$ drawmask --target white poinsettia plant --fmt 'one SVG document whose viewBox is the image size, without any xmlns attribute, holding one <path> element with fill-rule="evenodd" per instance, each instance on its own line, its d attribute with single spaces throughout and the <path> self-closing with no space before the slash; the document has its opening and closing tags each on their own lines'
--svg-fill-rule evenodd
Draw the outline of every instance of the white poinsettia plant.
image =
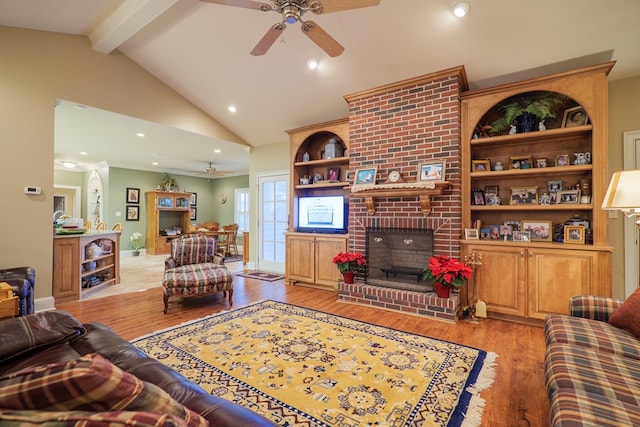
<svg viewBox="0 0 640 427">
<path fill-rule="evenodd" d="M 143 246 L 142 243 L 143 243 L 142 238 L 143 237 L 142 233 L 138 232 L 134 232 L 131 236 L 130 239 L 132 243 L 132 245 L 135 251 L 138 251 Z"/>
</svg>

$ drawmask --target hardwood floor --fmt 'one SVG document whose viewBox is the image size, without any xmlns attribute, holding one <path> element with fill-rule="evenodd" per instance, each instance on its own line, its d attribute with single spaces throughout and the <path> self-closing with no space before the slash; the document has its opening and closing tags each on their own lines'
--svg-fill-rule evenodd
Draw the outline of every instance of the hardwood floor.
<svg viewBox="0 0 640 427">
<path fill-rule="evenodd" d="M 542 328 L 485 318 L 478 325 L 461 320 L 454 324 L 424 319 L 419 317 L 337 302 L 336 292 L 296 286 L 285 286 L 283 282 L 264 282 L 235 276 L 234 280 L 233 309 L 266 299 L 280 301 L 405 331 L 462 344 L 498 354 L 495 384 L 481 394 L 486 400 L 482 426 L 547 426 L 549 409 L 544 386 L 543 360 L 545 347 Z M 125 338 L 131 339 L 180 323 L 229 309 L 221 293 L 201 298 L 170 299 L 168 314 L 163 314 L 162 291 L 160 286 L 147 290 L 61 304 L 57 308 L 70 312 L 83 322 L 97 321 L 108 325 Z"/>
</svg>

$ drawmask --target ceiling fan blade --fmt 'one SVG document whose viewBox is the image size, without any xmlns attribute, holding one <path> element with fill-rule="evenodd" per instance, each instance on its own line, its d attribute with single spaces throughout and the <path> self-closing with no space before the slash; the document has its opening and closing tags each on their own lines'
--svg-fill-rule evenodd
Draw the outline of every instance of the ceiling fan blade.
<svg viewBox="0 0 640 427">
<path fill-rule="evenodd" d="M 344 51 L 344 47 L 333 38 L 313 21 L 306 21 L 302 23 L 301 28 L 302 32 L 306 35 L 331 57 L 335 57 L 340 55 Z"/>
<path fill-rule="evenodd" d="M 373 6 L 377 6 L 380 2 L 380 0 L 321 0 L 321 12 L 316 13 L 330 13 L 342 11 L 352 9 L 368 7 Z M 314 1 L 309 3 L 313 5 Z"/>
<path fill-rule="evenodd" d="M 266 3 L 258 3 L 253 1 L 247 0 L 202 0 L 200 1 L 218 4 L 228 5 L 229 6 L 240 7 L 258 10 L 267 11 L 272 10 L 272 6 Z"/>
<path fill-rule="evenodd" d="M 265 54 L 270 48 L 273 44 L 286 28 L 285 24 L 279 23 L 272 26 L 262 38 L 256 45 L 250 53 L 255 56 L 260 56 Z"/>
</svg>

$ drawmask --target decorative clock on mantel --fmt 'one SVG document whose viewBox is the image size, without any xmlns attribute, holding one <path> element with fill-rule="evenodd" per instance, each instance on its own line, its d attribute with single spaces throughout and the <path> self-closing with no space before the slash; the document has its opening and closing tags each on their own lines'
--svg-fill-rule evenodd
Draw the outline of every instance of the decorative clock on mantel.
<svg viewBox="0 0 640 427">
<path fill-rule="evenodd" d="M 388 172 L 386 184 L 387 183 L 400 183 L 404 182 L 404 180 L 399 170 L 392 170 Z"/>
</svg>

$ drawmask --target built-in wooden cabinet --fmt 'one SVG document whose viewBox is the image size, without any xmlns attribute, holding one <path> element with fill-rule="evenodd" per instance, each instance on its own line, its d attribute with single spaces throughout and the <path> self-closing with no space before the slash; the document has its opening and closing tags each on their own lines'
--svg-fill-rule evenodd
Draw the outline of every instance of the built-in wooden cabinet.
<svg viewBox="0 0 640 427">
<path fill-rule="evenodd" d="M 348 195 L 347 175 L 349 168 L 348 148 L 349 144 L 349 129 L 348 118 L 286 131 L 290 136 L 290 155 L 291 173 L 289 219 L 289 226 L 286 235 L 286 283 L 326 287 L 335 289 L 341 275 L 331 260 L 340 252 L 347 250 L 348 234 L 328 235 L 296 232 L 297 226 L 297 212 L 298 198 L 304 196 L 327 195 Z M 338 145 L 342 155 L 327 158 L 326 145 L 333 139 Z M 331 180 L 328 174 L 329 168 L 339 168 L 338 176 Z M 308 183 L 303 181 L 307 177 L 312 180 Z"/>
<path fill-rule="evenodd" d="M 187 230 L 190 220 L 190 205 L 191 193 L 186 193 L 159 191 L 146 192 L 146 233 L 145 242 L 146 252 L 151 255 L 162 254 L 168 254 L 171 249 L 171 240 L 179 236 L 171 231 L 167 232 L 167 230 L 175 230 L 174 227 L 179 227 L 182 231 Z"/>
<path fill-rule="evenodd" d="M 462 154 L 463 228 L 479 227 L 480 240 L 462 240 L 462 255 L 475 251 L 483 254 L 483 261 L 476 274 L 477 295 L 487 302 L 489 316 L 525 319 L 542 319 L 549 312 L 567 313 L 569 297 L 584 293 L 606 296 L 611 294 L 611 248 L 608 244 L 606 213 L 600 208 L 608 182 L 607 167 L 608 163 L 607 76 L 614 63 L 608 63 L 572 71 L 462 94 Z M 549 118 L 540 126 L 536 120 L 535 130 L 523 133 L 490 133 L 491 122 L 504 113 L 505 105 L 511 101 L 548 95 L 556 97 L 555 118 Z M 547 225 L 547 232 L 529 235 L 525 241 L 514 241 L 512 235 L 491 241 L 492 226 L 520 223 L 522 232 L 526 223 Z M 563 226 L 572 218 L 589 225 L 584 234 L 585 242 L 564 242 Z M 566 203 L 562 193 L 551 193 L 554 183 L 562 183 L 563 190 L 582 190 L 575 203 Z M 587 121 L 576 127 L 566 126 L 568 114 L 581 108 L 588 116 Z M 496 189 L 499 201 L 483 196 Z M 581 153 L 590 157 L 588 162 L 575 161 Z M 528 195 L 524 201 L 518 197 L 523 190 Z M 503 167 L 495 168 L 498 161 Z"/>
<path fill-rule="evenodd" d="M 342 280 L 342 276 L 332 261 L 336 254 L 347 251 L 348 239 L 346 235 L 322 235 L 306 233 L 286 233 L 286 263 L 287 267 L 286 282 L 291 285 L 295 284 L 310 285 L 331 289 L 336 289 L 338 281 Z"/>
<path fill-rule="evenodd" d="M 482 256 L 482 264 L 476 271 L 474 278 L 477 298 L 487 303 L 488 311 L 491 317 L 519 320 L 534 319 L 543 320 L 548 313 L 559 313 L 568 314 L 568 302 L 571 297 L 577 295 L 607 295 L 610 291 L 607 276 L 611 274 L 610 257 L 608 252 L 593 250 L 585 246 L 583 250 L 566 250 L 546 247 L 533 243 L 528 246 L 492 242 L 474 243 L 467 241 L 463 245 L 463 254 L 474 252 Z"/>
<path fill-rule="evenodd" d="M 104 287 L 120 283 L 119 261 L 120 251 L 120 232 L 107 232 L 91 231 L 82 235 L 65 235 L 55 236 L 53 240 L 53 296 L 56 303 L 61 303 L 81 299 L 83 295 Z"/>
</svg>

